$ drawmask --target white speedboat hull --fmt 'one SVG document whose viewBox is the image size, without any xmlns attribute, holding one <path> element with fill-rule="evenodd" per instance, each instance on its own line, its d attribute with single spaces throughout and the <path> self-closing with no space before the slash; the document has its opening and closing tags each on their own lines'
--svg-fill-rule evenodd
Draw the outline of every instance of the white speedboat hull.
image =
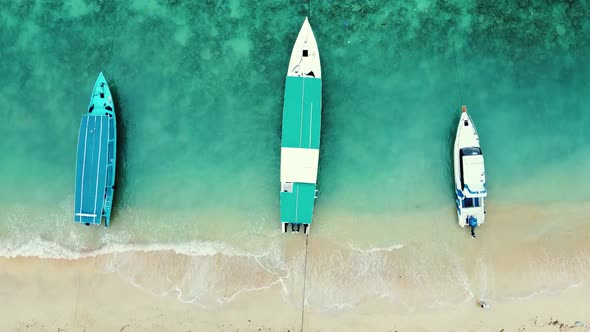
<svg viewBox="0 0 590 332">
<path fill-rule="evenodd" d="M 487 195 L 487 188 L 485 180 L 485 172 L 483 155 L 482 155 L 477 131 L 470 117 L 467 113 L 466 107 L 463 107 L 461 117 L 458 125 L 454 148 L 454 171 L 456 199 L 458 222 L 461 227 L 469 226 L 473 226 L 477 227 L 485 222 L 485 198 Z"/>
</svg>

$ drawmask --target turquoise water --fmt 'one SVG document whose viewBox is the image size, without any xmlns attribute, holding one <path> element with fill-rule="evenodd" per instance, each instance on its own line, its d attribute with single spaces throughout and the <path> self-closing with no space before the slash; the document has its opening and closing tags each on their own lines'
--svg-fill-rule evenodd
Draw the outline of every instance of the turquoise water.
<svg viewBox="0 0 590 332">
<path fill-rule="evenodd" d="M 63 3 L 26 1 L 1 4 L 0 16 L 0 106 L 0 154 L 0 252 L 3 256 L 38 255 L 49 257 L 76 257 L 78 253 L 138 246 L 169 249 L 200 256 L 212 252 L 245 252 L 256 256 L 281 247 L 278 207 L 280 127 L 284 83 L 291 47 L 308 8 L 304 2 L 208 1 L 105 1 L 100 4 L 80 0 Z M 464 238 L 455 222 L 450 153 L 460 106 L 466 103 L 479 131 L 486 162 L 490 204 L 584 204 L 590 200 L 587 172 L 590 166 L 590 6 L 587 1 L 547 4 L 543 1 L 520 1 L 515 4 L 480 1 L 435 2 L 343 1 L 313 1 L 309 14 L 321 52 L 323 79 L 323 115 L 319 184 L 320 192 L 312 234 L 328 237 L 346 215 L 351 222 L 372 219 L 375 225 L 397 222 L 393 216 L 430 211 L 445 211 L 434 220 L 388 226 L 397 230 L 391 234 L 367 231 L 376 241 L 363 239 L 363 247 L 405 244 L 405 237 L 435 229 L 452 238 Z M 115 97 L 119 122 L 119 165 L 112 228 L 85 228 L 72 221 L 77 130 L 98 72 L 104 71 Z M 280 255 L 271 259 L 283 270 L 285 263 Z M 351 227 L 347 234 L 353 240 L 361 236 Z"/>
</svg>

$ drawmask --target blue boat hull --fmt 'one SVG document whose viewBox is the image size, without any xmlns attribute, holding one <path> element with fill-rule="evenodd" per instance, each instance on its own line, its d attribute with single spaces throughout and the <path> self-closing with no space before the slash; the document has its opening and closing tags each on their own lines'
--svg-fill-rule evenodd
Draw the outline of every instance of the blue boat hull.
<svg viewBox="0 0 590 332">
<path fill-rule="evenodd" d="M 76 171 L 76 187 L 74 221 L 88 225 L 93 224 L 100 225 L 104 218 L 105 226 L 109 227 L 114 193 L 116 158 L 116 120 L 113 99 L 105 79 L 101 72 L 95 84 L 88 109 L 88 113 L 82 116 L 78 140 Z"/>
</svg>

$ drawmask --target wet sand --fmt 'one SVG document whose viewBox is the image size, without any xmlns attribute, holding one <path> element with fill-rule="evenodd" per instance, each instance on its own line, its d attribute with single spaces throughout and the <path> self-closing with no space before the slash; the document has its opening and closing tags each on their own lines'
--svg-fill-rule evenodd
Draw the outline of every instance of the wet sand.
<svg viewBox="0 0 590 332">
<path fill-rule="evenodd" d="M 301 310 L 286 303 L 280 296 L 281 288 L 278 284 L 267 289 L 236 297 L 234 301 L 215 309 L 205 309 L 195 304 L 181 303 L 172 296 L 157 296 L 134 287 L 114 273 L 105 273 L 97 269 L 100 258 L 69 261 L 18 258 L 0 260 L 0 297 L 2 304 L 0 330 L 5 331 L 245 331 L 301 331 Z M 590 289 L 586 283 L 554 294 L 541 294 L 525 299 L 490 302 L 490 309 L 481 309 L 474 300 L 456 306 L 434 309 L 417 308 L 411 311 L 398 312 L 385 303 L 377 300 L 370 304 L 365 304 L 358 310 L 327 313 L 315 312 L 306 312 L 303 326 L 305 331 L 523 331 L 590 331 L 589 327 L 575 326 L 590 323 L 589 301 Z"/>
<path fill-rule="evenodd" d="M 376 236 L 368 216 L 361 234 L 351 241 L 336 241 L 339 232 L 325 228 L 310 236 L 306 269 L 303 234 L 279 236 L 267 255 L 245 255 L 212 250 L 206 253 L 184 253 L 172 250 L 134 250 L 109 253 L 103 248 L 97 256 L 66 260 L 29 257 L 0 258 L 0 331 L 301 331 L 304 272 L 305 268 L 305 309 L 303 325 L 305 331 L 503 331 L 590 331 L 590 310 L 590 238 L 588 213 L 582 205 L 518 206 L 491 204 L 488 210 L 488 222 L 482 226 L 477 240 L 472 240 L 466 231 L 438 222 L 429 232 L 414 232 L 403 241 L 398 241 L 398 221 L 378 229 L 394 238 L 379 247 L 369 245 Z M 421 220 L 435 217 L 436 213 L 417 213 L 391 218 L 403 220 Z M 491 306 L 486 310 L 477 305 L 482 298 Z M 358 223 L 359 219 L 347 221 L 342 215 L 342 223 Z"/>
</svg>

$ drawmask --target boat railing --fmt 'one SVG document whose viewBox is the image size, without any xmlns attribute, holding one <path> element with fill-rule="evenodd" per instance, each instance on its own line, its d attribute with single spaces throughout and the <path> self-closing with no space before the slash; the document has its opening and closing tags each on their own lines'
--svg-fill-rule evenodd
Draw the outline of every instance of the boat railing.
<svg viewBox="0 0 590 332">
<path fill-rule="evenodd" d="M 112 195 L 107 195 L 105 200 L 104 207 L 104 212 L 110 211 L 112 208 Z"/>
</svg>

